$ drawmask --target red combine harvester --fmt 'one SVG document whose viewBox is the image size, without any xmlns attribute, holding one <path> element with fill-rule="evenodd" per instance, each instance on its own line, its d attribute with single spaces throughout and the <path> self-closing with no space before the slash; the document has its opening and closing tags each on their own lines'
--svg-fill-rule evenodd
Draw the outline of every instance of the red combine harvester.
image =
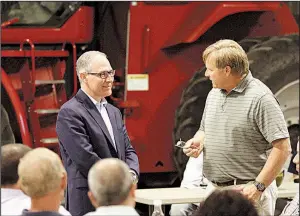
<svg viewBox="0 0 300 216">
<path fill-rule="evenodd" d="M 79 55 L 85 51 L 93 49 L 106 52 L 113 66 L 117 70 L 113 94 L 109 99 L 114 104 L 121 109 L 133 145 L 139 156 L 141 172 L 141 184 L 154 187 L 171 185 L 182 176 L 187 159 L 174 145 L 179 139 L 186 140 L 193 136 L 199 126 L 207 94 L 211 88 L 211 83 L 204 76 L 205 69 L 201 56 L 204 49 L 210 44 L 222 38 L 229 38 L 238 41 L 248 54 L 252 74 L 268 85 L 276 96 L 282 107 L 293 140 L 299 136 L 299 27 L 287 4 L 279 2 L 97 2 L 93 3 L 69 2 L 2 2 L 1 62 L 2 80 L 1 102 L 8 113 L 17 142 L 21 142 L 32 147 L 44 146 L 58 152 L 58 141 L 55 131 L 56 117 L 61 105 L 76 93 L 79 87 L 74 65 Z"/>
</svg>

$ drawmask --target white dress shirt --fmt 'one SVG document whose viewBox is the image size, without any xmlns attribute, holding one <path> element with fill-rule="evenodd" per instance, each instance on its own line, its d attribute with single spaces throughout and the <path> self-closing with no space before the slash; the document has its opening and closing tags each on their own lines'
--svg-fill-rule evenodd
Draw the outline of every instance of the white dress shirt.
<svg viewBox="0 0 300 216">
<path fill-rule="evenodd" d="M 134 216 L 140 216 L 134 208 L 130 206 L 118 205 L 113 205 L 111 206 L 107 206 L 99 207 L 93 212 L 88 213 L 84 216 L 114 216 L 118 215 L 127 216 L 127 215 Z"/>
<path fill-rule="evenodd" d="M 107 102 L 105 98 L 104 97 L 101 101 L 97 101 L 89 95 L 82 89 L 81 89 L 90 99 L 95 105 L 102 117 L 107 128 L 111 138 L 113 142 L 113 144 L 116 150 L 117 150 L 114 137 L 113 130 L 108 114 L 107 110 L 106 109 Z"/>
<path fill-rule="evenodd" d="M 13 215 L 21 215 L 24 208 L 25 209 L 30 209 L 31 205 L 31 199 L 20 190 L 17 189 L 1 188 L 1 215 L 8 215 L 6 216 Z M 63 215 L 71 215 L 63 206 L 59 206 L 59 213 Z"/>
<path fill-rule="evenodd" d="M 192 188 L 199 187 L 201 183 L 202 184 L 207 184 L 207 179 L 203 177 L 203 150 L 197 158 L 190 157 L 186 165 L 185 171 L 184 172 L 183 179 L 181 183 L 181 187 L 188 188 Z"/>
<path fill-rule="evenodd" d="M 295 196 L 293 200 L 286 205 L 280 216 L 298 216 L 299 214 L 299 191 Z"/>
</svg>

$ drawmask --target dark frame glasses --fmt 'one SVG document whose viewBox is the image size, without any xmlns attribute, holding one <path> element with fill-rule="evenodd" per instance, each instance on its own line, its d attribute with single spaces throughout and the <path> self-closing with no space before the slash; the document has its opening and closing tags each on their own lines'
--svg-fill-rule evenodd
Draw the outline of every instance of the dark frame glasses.
<svg viewBox="0 0 300 216">
<path fill-rule="evenodd" d="M 114 77 L 115 74 L 115 70 L 112 70 L 108 71 L 103 71 L 99 73 L 94 73 L 90 72 L 92 73 L 87 73 L 87 74 L 96 76 L 100 78 L 105 79 L 109 76 L 112 77 Z"/>
</svg>

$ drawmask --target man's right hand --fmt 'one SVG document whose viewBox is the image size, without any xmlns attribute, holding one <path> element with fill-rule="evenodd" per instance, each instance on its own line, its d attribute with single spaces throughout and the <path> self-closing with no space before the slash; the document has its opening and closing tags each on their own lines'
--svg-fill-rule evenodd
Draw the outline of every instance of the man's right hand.
<svg viewBox="0 0 300 216">
<path fill-rule="evenodd" d="M 201 140 L 199 140 L 194 137 L 194 138 L 191 139 L 187 141 L 184 147 L 183 146 L 183 151 L 188 157 L 192 157 L 197 158 L 199 156 L 203 149 L 203 144 L 199 141 Z"/>
</svg>

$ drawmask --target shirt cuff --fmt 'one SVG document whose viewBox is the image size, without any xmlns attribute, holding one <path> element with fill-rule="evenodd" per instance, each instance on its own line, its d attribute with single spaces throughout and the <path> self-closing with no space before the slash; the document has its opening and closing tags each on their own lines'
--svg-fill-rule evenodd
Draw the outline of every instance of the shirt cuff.
<svg viewBox="0 0 300 216">
<path fill-rule="evenodd" d="M 132 174 L 133 182 L 133 183 L 137 183 L 138 181 L 139 180 L 137 175 L 135 171 L 132 170 L 128 171 Z"/>
</svg>

